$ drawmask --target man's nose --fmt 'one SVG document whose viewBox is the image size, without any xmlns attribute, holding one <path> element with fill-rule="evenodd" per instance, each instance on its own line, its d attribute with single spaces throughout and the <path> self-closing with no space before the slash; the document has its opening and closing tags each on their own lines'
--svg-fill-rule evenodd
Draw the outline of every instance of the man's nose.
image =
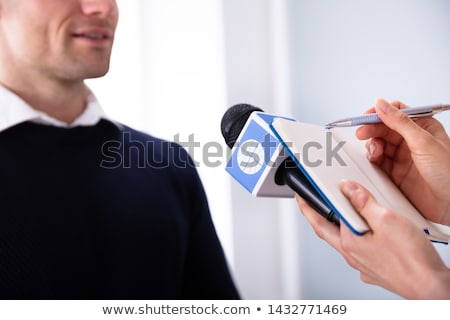
<svg viewBox="0 0 450 320">
<path fill-rule="evenodd" d="M 106 17 L 112 14 L 117 14 L 118 10 L 116 0 L 80 0 L 81 5 L 81 9 L 84 14 L 89 16 L 93 15 L 95 16 Z"/>
</svg>

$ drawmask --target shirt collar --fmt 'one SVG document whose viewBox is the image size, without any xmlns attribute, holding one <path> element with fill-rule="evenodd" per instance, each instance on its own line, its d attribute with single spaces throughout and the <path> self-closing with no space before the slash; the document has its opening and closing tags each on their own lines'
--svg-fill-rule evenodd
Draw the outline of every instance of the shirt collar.
<svg viewBox="0 0 450 320">
<path fill-rule="evenodd" d="M 54 118 L 43 112 L 34 109 L 18 96 L 4 87 L 0 85 L 0 132 L 23 122 L 30 121 L 43 124 L 66 128 L 70 128 L 78 126 L 93 126 L 98 123 L 101 119 L 105 119 L 117 125 L 118 127 L 118 124 L 107 117 L 94 94 L 90 92 L 86 107 L 82 114 L 78 117 L 70 124 L 65 123 Z"/>
</svg>

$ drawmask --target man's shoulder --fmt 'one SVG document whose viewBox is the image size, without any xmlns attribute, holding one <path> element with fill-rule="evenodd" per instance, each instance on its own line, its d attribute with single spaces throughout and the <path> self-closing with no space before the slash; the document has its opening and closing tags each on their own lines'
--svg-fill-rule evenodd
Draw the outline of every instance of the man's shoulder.
<svg viewBox="0 0 450 320">
<path fill-rule="evenodd" d="M 182 146 L 175 142 L 167 140 L 145 132 L 123 124 L 118 124 L 120 131 L 120 136 L 119 140 L 122 145 L 122 149 L 128 152 L 124 152 L 125 155 L 142 157 L 143 155 L 148 163 L 158 164 L 164 166 L 169 164 L 174 166 L 172 168 L 180 168 L 195 167 L 194 163 L 187 151 Z"/>
<path fill-rule="evenodd" d="M 121 138 L 124 143 L 140 143 L 152 149 L 159 149 L 174 148 L 178 149 L 180 148 L 184 150 L 180 145 L 172 141 L 162 138 L 156 136 L 152 134 L 144 132 L 144 131 L 136 129 L 126 125 L 120 124 L 121 130 Z"/>
<path fill-rule="evenodd" d="M 163 139 L 159 138 L 154 135 L 147 133 L 143 131 L 124 124 L 122 123 L 117 123 L 116 121 L 116 125 L 120 130 L 123 136 L 125 133 L 126 135 L 131 136 L 137 140 L 144 142 L 147 141 L 166 141 Z"/>
</svg>

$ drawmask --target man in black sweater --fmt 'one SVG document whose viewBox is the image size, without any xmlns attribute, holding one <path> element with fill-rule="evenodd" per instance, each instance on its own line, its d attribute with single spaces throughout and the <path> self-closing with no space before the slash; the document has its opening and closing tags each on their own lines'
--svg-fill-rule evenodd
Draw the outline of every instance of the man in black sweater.
<svg viewBox="0 0 450 320">
<path fill-rule="evenodd" d="M 203 188 L 193 163 L 185 150 L 176 144 L 160 140 L 108 119 L 85 84 L 85 79 L 103 76 L 108 70 L 115 29 L 118 18 L 118 9 L 115 0 L 0 0 L 0 299 L 234 299 L 239 298 L 212 222 Z"/>
</svg>

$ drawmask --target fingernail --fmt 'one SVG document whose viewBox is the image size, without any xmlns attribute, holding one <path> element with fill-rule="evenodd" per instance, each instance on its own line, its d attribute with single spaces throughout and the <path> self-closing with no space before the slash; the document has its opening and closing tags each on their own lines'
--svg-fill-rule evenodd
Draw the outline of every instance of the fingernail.
<svg viewBox="0 0 450 320">
<path fill-rule="evenodd" d="M 375 151 L 376 147 L 376 146 L 374 142 L 370 142 L 368 148 L 368 154 L 369 160 L 373 155 Z"/>
<path fill-rule="evenodd" d="M 353 182 L 349 181 L 342 181 L 341 184 L 341 189 L 343 193 L 350 197 L 352 197 L 354 193 L 358 190 L 358 185 Z"/>
<path fill-rule="evenodd" d="M 390 112 L 391 108 L 390 104 L 386 101 L 382 99 L 378 99 L 376 103 L 376 109 L 386 114 Z"/>
</svg>

